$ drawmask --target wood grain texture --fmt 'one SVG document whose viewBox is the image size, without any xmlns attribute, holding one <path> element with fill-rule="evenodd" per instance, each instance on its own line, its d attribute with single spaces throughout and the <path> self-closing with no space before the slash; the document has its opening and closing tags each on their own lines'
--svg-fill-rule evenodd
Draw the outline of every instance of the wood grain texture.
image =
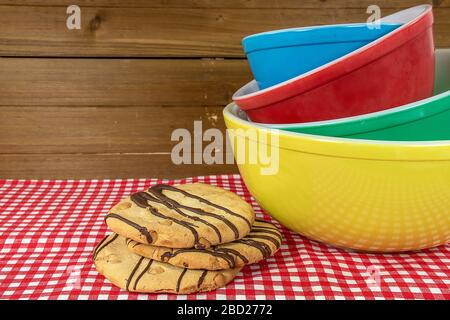
<svg viewBox="0 0 450 320">
<path fill-rule="evenodd" d="M 205 105 L 214 106 L 227 104 L 236 90 L 251 79 L 246 60 L 165 59 L 64 59 L 30 58 L 0 58 L 0 106 L 29 105 L 104 106 L 173 105 L 180 106 Z"/>
<path fill-rule="evenodd" d="M 102 154 L 77 154 L 69 155 L 57 154 L 9 155 L 0 154 L 0 179 L 99 179 L 122 178 L 150 178 L 154 177 L 163 178 L 180 178 L 192 176 L 215 174 L 238 173 L 236 165 L 175 165 L 172 163 L 169 155 L 152 155 Z"/>
<path fill-rule="evenodd" d="M 193 106 L 171 107 L 58 107 L 37 106 L 33 107 L 16 107 L 0 107 L 0 149 L 2 154 L 19 154 L 46 153 L 50 154 L 85 153 L 165 153 L 170 152 L 177 141 L 170 141 L 173 130 L 183 127 L 193 133 L 194 121 L 201 121 L 203 130 L 216 127 L 225 133 L 225 128 L 222 113 L 223 107 L 211 107 Z"/>
<path fill-rule="evenodd" d="M 238 172 L 236 165 L 173 165 L 169 153 L 175 144 L 169 137 L 175 128 L 185 128 L 192 131 L 193 121 L 203 120 L 204 129 L 213 127 L 225 131 L 221 109 L 229 102 L 234 91 L 252 78 L 242 51 L 241 40 L 245 35 L 275 29 L 308 25 L 362 21 L 367 19 L 366 8 L 375 1 L 370 0 L 76 0 L 82 11 L 82 29 L 69 31 L 66 27 L 66 7 L 75 3 L 69 0 L 0 0 L 0 178 L 29 179 L 90 179 L 150 177 L 179 178 L 190 176 Z M 435 25 L 435 42 L 438 47 L 450 47 L 450 0 L 380 0 L 375 3 L 380 6 L 384 15 L 419 4 L 429 3 L 434 5 Z"/>
<path fill-rule="evenodd" d="M 130 5 L 122 7 L 107 4 L 95 6 L 86 6 L 82 8 L 82 30 L 67 30 L 66 25 L 66 6 L 24 5 L 0 5 L 0 56 L 132 57 L 244 57 L 240 40 L 246 35 L 269 30 L 310 25 L 364 21 L 369 17 L 366 11 L 367 3 L 357 5 L 357 1 L 351 1 L 324 7 L 329 1 L 308 1 L 303 5 L 293 6 L 294 1 L 281 2 L 273 1 L 271 6 L 269 1 L 255 2 L 235 1 L 224 8 L 226 1 L 204 1 L 194 2 L 194 7 L 182 6 L 182 1 L 174 2 L 149 1 L 147 6 L 138 1 L 135 6 Z M 441 47 L 450 46 L 450 7 L 447 1 L 435 2 L 435 24 L 436 46 Z M 422 1 L 395 1 L 392 6 L 387 2 L 381 2 L 382 14 L 386 15 L 407 7 L 422 3 Z M 213 6 L 214 2 L 222 6 Z M 97 4 L 91 0 L 90 4 Z"/>
<path fill-rule="evenodd" d="M 76 4 L 82 7 L 124 7 L 147 8 L 243 8 L 284 8 L 286 9 L 297 8 L 365 8 L 372 4 L 376 4 L 381 7 L 392 8 L 400 8 L 427 3 L 440 7 L 450 7 L 450 0 L 384 0 L 377 0 L 376 3 L 372 0 L 275 0 L 129 0 L 125 1 L 121 0 L 77 0 Z M 66 6 L 74 4 L 73 0 L 0 0 L 0 5 L 37 6 Z"/>
</svg>

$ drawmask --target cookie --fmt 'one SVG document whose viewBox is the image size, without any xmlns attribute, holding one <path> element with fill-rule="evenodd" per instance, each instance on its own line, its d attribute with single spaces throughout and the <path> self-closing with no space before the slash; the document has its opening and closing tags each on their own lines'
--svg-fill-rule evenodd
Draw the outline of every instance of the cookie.
<svg viewBox="0 0 450 320">
<path fill-rule="evenodd" d="M 126 239 L 116 234 L 112 234 L 103 239 L 97 246 L 94 251 L 93 258 L 95 266 L 98 272 L 104 276 L 115 285 L 131 292 L 158 293 L 168 293 L 185 294 L 197 292 L 201 292 L 213 290 L 224 286 L 234 279 L 240 268 L 229 269 L 220 271 L 198 270 L 193 270 L 176 267 L 172 265 L 143 257 L 132 252 L 127 249 Z"/>
<path fill-rule="evenodd" d="M 175 266 L 193 269 L 199 269 L 216 270 L 241 267 L 247 264 L 256 263 L 272 255 L 279 249 L 282 239 L 282 235 L 273 224 L 260 220 L 256 220 L 249 235 L 240 240 L 236 240 L 230 243 L 218 245 L 207 249 L 173 249 L 144 244 L 128 239 L 127 244 L 130 251 L 142 256 L 160 261 L 169 263 Z"/>
<path fill-rule="evenodd" d="M 106 216 L 106 223 L 111 230 L 120 235 L 134 240 L 141 243 L 173 248 L 205 248 L 215 245 L 241 239 L 249 233 L 255 217 L 252 207 L 245 201 L 235 194 L 220 188 L 205 184 L 196 183 L 172 186 L 168 185 L 156 185 L 145 191 L 138 192 L 123 200 L 113 207 Z"/>
</svg>

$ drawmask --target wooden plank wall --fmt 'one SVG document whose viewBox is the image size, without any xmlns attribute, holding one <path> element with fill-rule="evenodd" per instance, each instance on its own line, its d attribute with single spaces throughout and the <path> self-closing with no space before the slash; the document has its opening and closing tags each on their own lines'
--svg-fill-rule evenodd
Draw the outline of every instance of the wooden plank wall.
<svg viewBox="0 0 450 320">
<path fill-rule="evenodd" d="M 234 165 L 198 165 L 176 166 L 170 161 L 170 152 L 174 144 L 169 137 L 174 128 L 193 128 L 193 120 L 202 120 L 205 128 L 216 127 L 224 131 L 221 109 L 229 102 L 234 91 L 252 78 L 243 55 L 240 42 L 244 35 L 274 29 L 307 25 L 361 21 L 367 20 L 366 7 L 371 4 L 379 4 L 383 15 L 421 3 L 433 3 L 435 18 L 435 39 L 437 47 L 450 47 L 450 0 L 430 1 L 398 0 L 389 1 L 357 0 L 153 0 L 80 0 L 76 1 L 54 0 L 0 0 L 0 178 L 33 178 L 37 179 L 171 177 L 237 172 Z M 81 30 L 67 30 L 66 25 L 66 7 L 74 3 L 81 7 Z"/>
</svg>

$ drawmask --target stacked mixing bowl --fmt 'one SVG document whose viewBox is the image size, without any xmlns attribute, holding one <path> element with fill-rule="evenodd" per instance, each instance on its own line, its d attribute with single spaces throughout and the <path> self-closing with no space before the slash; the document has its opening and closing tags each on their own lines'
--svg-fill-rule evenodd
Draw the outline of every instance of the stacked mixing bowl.
<svg viewBox="0 0 450 320">
<path fill-rule="evenodd" d="M 369 24 L 338 25 L 289 29 L 253 35 L 244 39 L 243 44 L 255 79 L 237 91 L 233 97 L 234 102 L 224 109 L 226 127 L 232 131 L 235 159 L 255 159 L 255 161 L 237 161 L 242 177 L 253 196 L 267 212 L 287 227 L 312 239 L 340 247 L 368 251 L 390 252 L 425 249 L 450 242 L 450 49 L 434 50 L 432 28 L 433 18 L 431 5 L 423 5 L 404 10 Z M 268 151 L 277 168 L 267 173 L 263 169 L 268 166 L 267 156 L 261 157 L 261 150 Z"/>
</svg>

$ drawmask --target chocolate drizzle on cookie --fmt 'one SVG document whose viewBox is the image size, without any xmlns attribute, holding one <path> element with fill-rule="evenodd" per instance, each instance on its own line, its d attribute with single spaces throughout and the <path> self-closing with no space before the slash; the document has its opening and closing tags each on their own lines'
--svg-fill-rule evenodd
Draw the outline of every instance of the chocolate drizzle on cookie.
<svg viewBox="0 0 450 320">
<path fill-rule="evenodd" d="M 181 293 L 187 293 L 207 290 L 211 290 L 223 285 L 223 283 L 216 283 L 213 276 L 206 284 L 208 274 L 225 276 L 227 282 L 236 275 L 239 269 L 224 270 L 220 273 L 206 270 L 191 270 L 186 268 L 172 267 L 163 263 L 160 263 L 153 259 L 149 259 L 132 253 L 127 253 L 127 246 L 133 245 L 132 240 L 127 239 L 115 234 L 111 234 L 101 240 L 94 250 L 94 256 L 104 250 L 95 261 L 95 265 L 98 271 L 115 284 L 128 291 L 139 292 L 149 292 L 156 293 L 160 292 Z M 155 272 L 148 272 L 156 264 Z M 166 282 L 169 286 L 163 286 Z M 108 250 L 103 249 L 110 246 Z"/>
<path fill-rule="evenodd" d="M 215 248 L 211 250 L 209 249 L 205 249 L 204 251 L 200 251 L 202 253 L 208 254 L 213 256 L 217 258 L 221 258 L 225 260 L 230 267 L 230 268 L 234 268 L 235 264 L 235 259 L 230 254 L 226 252 L 222 252 L 218 251 Z M 180 254 L 192 252 L 193 253 L 199 253 L 199 251 L 198 250 L 194 249 L 176 249 L 176 250 L 172 252 L 168 252 L 164 253 L 161 257 L 162 262 L 167 262 L 171 259 Z"/>
<path fill-rule="evenodd" d="M 110 213 L 106 215 L 105 220 L 110 219 L 110 218 L 117 219 L 121 221 L 134 228 L 140 232 L 140 234 L 145 236 L 148 243 L 152 243 L 153 239 L 149 231 L 144 227 L 117 214 L 113 213 Z"/>
<path fill-rule="evenodd" d="M 254 226 L 251 231 L 253 233 L 265 233 L 273 235 L 277 237 L 280 241 L 282 240 L 281 235 L 278 231 L 276 231 L 272 228 L 265 228 Z"/>
<path fill-rule="evenodd" d="M 176 290 L 176 292 L 179 292 L 180 290 L 181 282 L 188 269 L 185 268 L 181 273 L 177 281 Z"/>
<path fill-rule="evenodd" d="M 263 239 L 272 242 L 277 248 L 280 247 L 281 243 L 276 239 L 271 237 L 272 236 L 262 235 L 255 235 L 249 234 L 251 235 L 246 236 L 246 239 Z"/>
<path fill-rule="evenodd" d="M 218 228 L 214 225 L 205 220 L 202 219 L 196 216 L 189 215 L 183 212 L 180 208 L 186 209 L 190 207 L 179 204 L 171 199 L 166 197 L 161 194 L 153 194 L 155 193 L 149 194 L 143 192 L 144 195 L 140 195 L 147 200 L 154 202 L 159 203 L 165 206 L 169 209 L 175 210 L 180 216 L 186 217 L 194 221 L 202 223 L 206 225 L 214 230 L 218 237 L 220 243 L 222 240 L 222 236 Z M 195 211 L 194 212 L 194 208 L 188 209 L 194 213 L 199 213 Z M 205 215 L 215 216 L 217 215 L 207 213 Z M 150 187 L 149 192 L 152 192 L 152 189 Z M 147 208 L 149 205 L 147 201 Z M 237 227 L 236 230 L 237 232 Z"/>
<path fill-rule="evenodd" d="M 191 218 L 196 218 L 203 223 L 207 224 L 211 226 L 208 222 L 200 218 L 187 215 L 180 209 L 184 209 L 192 212 L 198 215 L 211 217 L 219 220 L 225 223 L 233 232 L 235 236 L 235 240 L 239 238 L 239 230 L 232 222 L 221 215 L 213 213 L 208 212 L 201 209 L 188 206 L 181 204 L 163 194 L 164 190 L 180 193 L 187 197 L 190 197 L 217 209 L 224 211 L 233 216 L 238 217 L 245 220 L 246 222 L 250 223 L 248 220 L 237 214 L 221 206 L 212 203 L 205 199 L 191 194 L 185 191 L 169 185 L 157 185 L 148 189 L 148 191 L 158 199 L 154 201 L 160 203 L 182 215 Z M 218 229 L 216 228 L 218 236 L 221 243 L 221 235 Z"/>
<path fill-rule="evenodd" d="M 274 227 L 271 223 L 261 219 L 257 218 L 256 217 L 254 227 L 262 228 L 267 229 L 274 229 Z M 258 224 L 258 226 L 255 225 Z M 262 224 L 264 225 L 261 225 Z"/>
<path fill-rule="evenodd" d="M 237 241 L 237 243 L 240 243 L 245 244 L 249 246 L 251 246 L 257 249 L 262 253 L 264 259 L 270 256 L 271 254 L 271 250 L 269 246 L 266 243 L 253 240 L 249 239 L 242 239 Z"/>
<path fill-rule="evenodd" d="M 257 226 L 262 222 L 258 221 L 252 230 L 251 233 L 244 238 L 233 243 L 228 244 L 226 247 L 220 245 L 205 249 L 200 251 L 196 249 L 175 249 L 169 252 L 163 253 L 160 258 L 162 262 L 168 262 L 175 257 L 181 254 L 188 253 L 198 253 L 207 254 L 219 259 L 223 259 L 227 264 L 229 268 L 235 268 L 238 264 L 236 258 L 241 259 L 243 264 L 247 264 L 249 262 L 248 258 L 236 250 L 230 247 L 237 243 L 253 247 L 260 251 L 264 258 L 268 257 L 274 252 L 267 244 L 262 241 L 257 240 L 265 240 L 271 242 L 276 248 L 280 247 L 282 238 L 279 232 L 275 231 L 274 227 L 261 227 Z M 277 236 L 275 238 L 271 236 Z"/>
<path fill-rule="evenodd" d="M 140 266 L 142 262 L 145 258 L 144 257 L 140 257 L 140 258 L 127 279 L 126 284 L 126 290 L 129 291 L 129 286 L 131 283 L 132 279 Z"/>
<path fill-rule="evenodd" d="M 205 246 L 199 242 L 199 236 L 194 224 L 189 222 L 177 219 L 166 215 L 157 210 L 150 202 L 158 203 L 163 205 L 167 208 L 173 210 L 182 216 L 205 225 L 214 230 L 220 242 L 222 242 L 222 235 L 218 227 L 199 216 L 209 217 L 219 220 L 226 224 L 234 234 L 235 239 L 239 239 L 240 235 L 239 231 L 236 225 L 222 215 L 205 211 L 201 209 L 183 205 L 167 196 L 162 192 L 165 191 L 177 192 L 187 197 L 198 200 L 200 202 L 225 212 L 232 216 L 242 219 L 251 227 L 251 222 L 244 217 L 226 208 L 211 202 L 201 197 L 189 193 L 173 186 L 160 184 L 149 188 L 147 192 L 137 192 L 130 197 L 133 202 L 138 206 L 142 208 L 146 208 L 154 215 L 160 218 L 169 220 L 190 230 L 194 238 L 194 248 L 204 248 Z M 188 214 L 184 211 L 190 211 L 198 216 Z"/>
<path fill-rule="evenodd" d="M 134 248 L 140 245 L 142 245 L 142 243 L 137 242 L 132 239 L 126 239 L 126 242 L 127 246 L 130 246 L 131 243 L 134 242 L 132 246 L 131 244 L 131 248 Z"/>
<path fill-rule="evenodd" d="M 238 251 L 230 248 L 220 248 L 216 247 L 214 250 L 216 251 L 214 252 L 222 252 L 232 257 L 232 255 L 234 255 L 238 257 L 242 260 L 244 264 L 247 264 L 249 262 L 247 258 L 242 254 Z M 230 268 L 234 268 L 236 266 L 235 259 L 233 259 L 233 263 L 228 265 Z"/>
<path fill-rule="evenodd" d="M 116 240 L 118 236 L 117 234 L 114 234 L 110 240 L 106 241 L 109 238 L 107 237 L 106 237 L 98 244 L 94 250 L 93 259 L 94 260 L 95 260 L 97 256 L 100 252 L 101 251 L 108 246 L 108 245 Z"/>
<path fill-rule="evenodd" d="M 142 208 L 146 208 L 155 216 L 163 219 L 167 219 L 173 222 L 190 230 L 194 238 L 195 246 L 197 248 L 204 248 L 204 245 L 199 242 L 199 236 L 197 231 L 192 223 L 176 219 L 177 218 L 170 217 L 163 214 L 149 204 L 148 201 L 153 201 L 153 197 L 149 194 L 145 192 L 139 192 L 131 195 L 131 199 L 134 203 Z"/>
<path fill-rule="evenodd" d="M 161 184 L 149 188 L 149 192 L 151 190 L 159 192 L 162 196 L 162 191 L 166 190 L 167 191 L 177 192 L 182 194 L 187 197 L 198 200 L 198 201 L 203 203 L 207 205 L 228 213 L 230 215 L 236 217 L 245 221 L 249 228 L 253 227 L 252 226 L 252 223 L 246 218 L 224 207 L 211 202 L 208 200 L 196 195 L 191 194 L 184 190 L 175 187 L 171 185 Z"/>
<path fill-rule="evenodd" d="M 143 276 L 150 268 L 153 262 L 153 260 L 149 260 L 147 264 L 147 265 L 138 276 L 135 281 L 133 288 L 133 290 L 137 290 L 137 287 L 138 283 Z"/>
<path fill-rule="evenodd" d="M 238 229 L 227 220 L 224 221 L 223 217 L 203 211 L 204 210 L 189 207 L 181 204 L 167 197 L 160 192 L 156 192 L 151 188 L 147 190 L 150 192 L 154 198 L 152 201 L 159 203 L 165 206 L 169 209 L 175 210 L 180 215 L 204 224 L 213 229 L 218 237 L 220 243 L 222 240 L 222 236 L 219 229 L 215 226 L 207 221 L 196 216 L 189 215 L 182 211 L 181 208 L 186 209 L 197 214 L 199 214 L 212 217 L 217 218 L 225 222 L 232 229 L 234 233 L 239 235 Z"/>
<path fill-rule="evenodd" d="M 202 274 L 200 276 L 197 283 L 197 288 L 200 289 L 201 285 L 202 285 L 205 278 L 208 272 L 208 270 L 204 270 Z"/>
</svg>

